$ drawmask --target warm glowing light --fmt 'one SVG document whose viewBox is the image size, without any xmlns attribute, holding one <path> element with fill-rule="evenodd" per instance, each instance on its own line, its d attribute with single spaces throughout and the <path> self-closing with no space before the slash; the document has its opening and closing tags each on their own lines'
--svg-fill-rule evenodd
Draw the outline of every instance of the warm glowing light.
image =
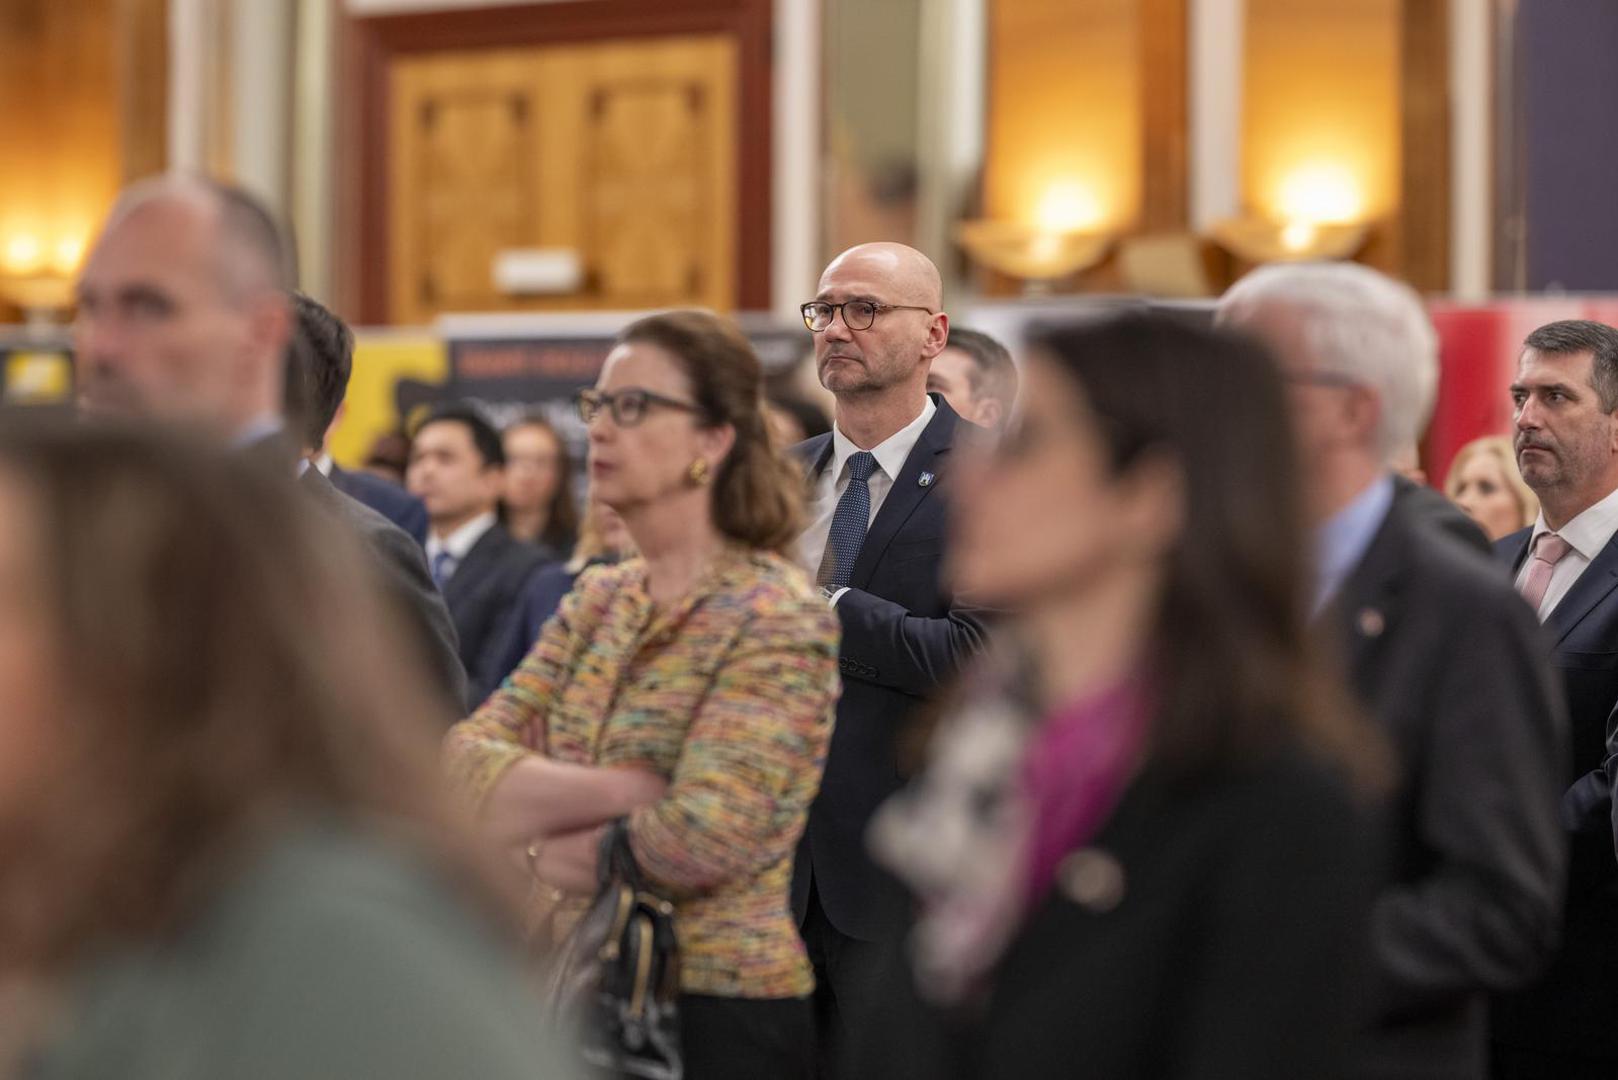
<svg viewBox="0 0 1618 1080">
<path fill-rule="evenodd" d="M 1314 243 L 1318 234 L 1318 228 L 1308 221 L 1293 221 L 1282 228 L 1279 238 L 1283 248 L 1292 253 L 1301 253 L 1307 251 Z"/>
<path fill-rule="evenodd" d="M 4 269 L 14 273 L 24 273 L 37 269 L 42 255 L 42 249 L 37 237 L 30 234 L 15 234 L 6 241 L 4 249 Z"/>
<path fill-rule="evenodd" d="M 52 269 L 62 274 L 71 274 L 77 270 L 85 252 L 85 242 L 82 237 L 72 236 L 60 239 L 55 245 Z"/>
<path fill-rule="evenodd" d="M 1278 187 L 1276 211 L 1280 220 L 1297 225 L 1342 224 L 1357 222 L 1364 214 L 1364 197 L 1359 179 L 1347 168 L 1337 163 L 1314 163 L 1297 168 L 1283 177 Z M 1304 238 L 1299 234 L 1305 247 L 1311 238 Z"/>
<path fill-rule="evenodd" d="M 1106 216 L 1101 202 L 1094 189 L 1078 181 L 1067 180 L 1051 183 L 1040 198 L 1035 210 L 1035 222 L 1040 229 L 1052 233 L 1095 231 L 1104 223 Z"/>
</svg>

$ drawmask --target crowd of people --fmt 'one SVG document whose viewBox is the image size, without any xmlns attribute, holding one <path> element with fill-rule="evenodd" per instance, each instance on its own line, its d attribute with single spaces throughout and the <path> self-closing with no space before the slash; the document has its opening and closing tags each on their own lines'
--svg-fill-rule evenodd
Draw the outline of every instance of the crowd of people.
<svg viewBox="0 0 1618 1080">
<path fill-rule="evenodd" d="M 921 251 L 876 241 L 838 255 L 801 311 L 817 374 L 835 409 L 822 431 L 800 401 L 770 401 L 758 356 L 734 323 L 706 311 L 668 311 L 631 322 L 576 405 L 588 433 L 587 489 L 575 492 L 567 441 L 538 413 L 499 430 L 475 402 L 440 404 L 388 455 L 398 480 L 336 466 L 324 449 L 352 369 L 353 333 L 295 286 L 283 227 L 248 194 L 211 180 L 163 177 L 125 191 L 90 253 L 77 290 L 75 416 L 4 413 L 0 428 L 0 1074 L 24 1077 L 958 1078 L 1609 1078 L 1618 1074 L 1618 854 L 1614 842 L 1618 691 L 1618 329 L 1587 321 L 1553 322 L 1525 339 L 1511 386 L 1515 429 L 1458 453 L 1441 494 L 1408 474 L 1437 390 L 1438 340 L 1413 291 L 1352 263 L 1257 269 L 1222 297 L 1208 326 L 1137 312 L 1036 326 L 1017 361 L 992 337 L 950 324 L 936 267 Z"/>
</svg>

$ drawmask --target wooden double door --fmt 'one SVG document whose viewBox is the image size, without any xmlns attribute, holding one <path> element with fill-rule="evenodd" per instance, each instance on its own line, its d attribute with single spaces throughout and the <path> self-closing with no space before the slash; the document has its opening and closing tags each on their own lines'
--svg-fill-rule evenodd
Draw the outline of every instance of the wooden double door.
<svg viewBox="0 0 1618 1080">
<path fill-rule="evenodd" d="M 425 52 L 396 56 L 389 66 L 387 319 L 420 324 L 443 312 L 611 309 L 698 305 L 726 311 L 737 306 L 738 61 L 736 40 L 726 34 L 691 34 L 498 49 Z M 576 291 L 562 295 L 514 296 L 496 286 L 492 267 L 501 251 L 538 248 L 575 251 L 583 272 Z"/>
</svg>

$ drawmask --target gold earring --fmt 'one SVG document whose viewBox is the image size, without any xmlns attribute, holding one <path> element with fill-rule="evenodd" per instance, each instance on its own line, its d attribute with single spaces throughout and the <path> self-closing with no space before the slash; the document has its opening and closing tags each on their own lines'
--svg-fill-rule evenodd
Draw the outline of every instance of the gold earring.
<svg viewBox="0 0 1618 1080">
<path fill-rule="evenodd" d="M 688 479 L 693 486 L 700 487 L 706 486 L 710 478 L 710 467 L 707 459 L 699 458 L 694 460 L 688 470 Z"/>
</svg>

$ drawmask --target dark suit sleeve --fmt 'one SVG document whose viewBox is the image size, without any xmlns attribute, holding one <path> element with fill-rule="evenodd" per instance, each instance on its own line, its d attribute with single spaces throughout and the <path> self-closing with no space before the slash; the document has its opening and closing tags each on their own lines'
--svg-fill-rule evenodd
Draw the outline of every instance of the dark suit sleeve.
<svg viewBox="0 0 1618 1080">
<path fill-rule="evenodd" d="M 1281 813 L 1268 803 L 1255 807 L 1212 863 L 1194 964 L 1195 977 L 1185 981 L 1185 1005 L 1176 1011 L 1179 1022 L 1172 1036 L 1171 1064 L 1162 1075 L 1180 1080 L 1231 1078 L 1282 1080 L 1339 1075 L 1341 1054 L 1362 1016 L 1359 1007 L 1366 969 L 1362 946 L 1374 889 L 1376 860 L 1371 823 L 1354 810 L 1345 794 L 1333 785 L 1293 792 Z"/>
<path fill-rule="evenodd" d="M 1557 817 L 1569 736 L 1562 695 L 1533 613 L 1514 594 L 1478 592 L 1475 609 L 1447 622 L 1447 661 L 1435 675 L 1426 707 L 1434 713 L 1428 741 L 1409 764 L 1417 794 L 1410 826 L 1433 862 L 1409 883 L 1384 889 L 1373 916 L 1373 947 L 1378 961 L 1379 1001 L 1385 1015 L 1398 1015 L 1479 987 L 1501 990 L 1522 985 L 1536 973 L 1556 945 L 1566 867 L 1566 839 Z"/>
<path fill-rule="evenodd" d="M 401 529 L 372 530 L 368 538 L 378 555 L 388 592 L 402 617 L 408 620 L 435 682 L 444 689 L 455 709 L 451 721 L 465 715 L 469 689 L 465 670 L 459 658 L 457 637 L 451 617 L 439 591 L 431 579 L 423 550 Z"/>
<path fill-rule="evenodd" d="M 953 602 L 946 617 L 918 617 L 899 604 L 858 589 L 848 589 L 835 604 L 842 626 L 842 674 L 920 697 L 936 692 L 969 658 L 982 650 L 986 635 L 983 610 Z"/>
</svg>

